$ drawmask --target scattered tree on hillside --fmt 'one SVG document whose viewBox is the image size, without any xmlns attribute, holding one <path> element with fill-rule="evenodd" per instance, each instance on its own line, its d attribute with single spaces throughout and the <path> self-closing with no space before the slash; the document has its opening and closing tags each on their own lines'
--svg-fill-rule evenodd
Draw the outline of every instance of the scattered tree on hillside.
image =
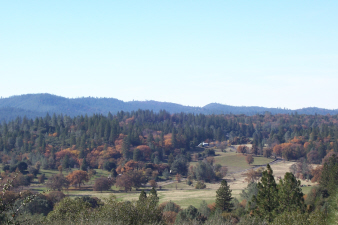
<svg viewBox="0 0 338 225">
<path fill-rule="evenodd" d="M 176 158 L 171 165 L 171 170 L 173 174 L 177 174 L 178 173 L 182 175 L 186 175 L 188 171 L 188 163 L 184 155 L 179 154 L 181 155 L 177 155 Z"/>
<path fill-rule="evenodd" d="M 68 189 L 70 182 L 61 174 L 54 174 L 56 175 L 52 175 L 48 180 L 46 184 L 47 187 L 53 190 L 56 190 L 61 191 L 63 187 Z"/>
<path fill-rule="evenodd" d="M 100 191 L 102 194 L 102 191 L 106 191 L 110 190 L 112 185 L 114 184 L 113 179 L 104 177 L 101 177 L 97 179 L 96 178 L 93 188 L 94 191 Z"/>
<path fill-rule="evenodd" d="M 223 211 L 230 212 L 232 209 L 233 205 L 231 201 L 233 199 L 231 193 L 230 187 L 227 183 L 226 180 L 222 180 L 220 188 L 216 191 L 216 207 L 219 209 Z"/>
<path fill-rule="evenodd" d="M 247 147 L 243 145 L 239 145 L 237 148 L 237 153 L 242 153 L 244 155 L 247 151 Z"/>
<path fill-rule="evenodd" d="M 147 178 L 143 175 L 142 171 L 131 170 L 133 171 L 128 171 L 128 172 L 124 174 L 128 176 L 129 176 L 132 183 L 132 187 L 136 188 L 137 189 L 143 186 L 147 183 Z"/>
<path fill-rule="evenodd" d="M 83 185 L 84 183 L 89 181 L 89 177 L 87 172 L 81 170 L 77 170 L 75 171 L 74 171 L 67 176 L 68 181 L 69 179 L 70 184 L 76 186 L 77 184 L 80 189 L 82 183 Z"/>
<path fill-rule="evenodd" d="M 259 180 L 262 175 L 262 173 L 253 169 L 248 170 L 246 173 L 242 174 L 245 176 L 245 181 L 249 183 L 255 182 Z"/>
<path fill-rule="evenodd" d="M 253 163 L 254 161 L 254 159 L 252 155 L 247 155 L 246 157 L 246 161 L 249 165 Z"/>
<path fill-rule="evenodd" d="M 121 174 L 123 175 L 119 175 L 116 180 L 116 184 L 115 184 L 117 187 L 124 188 L 125 192 L 128 192 L 126 191 L 131 190 L 133 184 L 132 181 L 131 177 L 126 174 Z"/>
<path fill-rule="evenodd" d="M 154 180 L 150 180 L 149 183 L 151 187 L 156 188 L 157 186 L 157 182 Z"/>
</svg>

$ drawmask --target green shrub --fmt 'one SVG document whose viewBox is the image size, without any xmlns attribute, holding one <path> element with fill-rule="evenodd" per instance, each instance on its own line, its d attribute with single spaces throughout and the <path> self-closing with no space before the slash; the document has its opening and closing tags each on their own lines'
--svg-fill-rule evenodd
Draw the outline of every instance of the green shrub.
<svg viewBox="0 0 338 225">
<path fill-rule="evenodd" d="M 195 189 L 205 189 L 206 187 L 205 183 L 202 181 L 198 181 L 195 186 Z"/>
</svg>

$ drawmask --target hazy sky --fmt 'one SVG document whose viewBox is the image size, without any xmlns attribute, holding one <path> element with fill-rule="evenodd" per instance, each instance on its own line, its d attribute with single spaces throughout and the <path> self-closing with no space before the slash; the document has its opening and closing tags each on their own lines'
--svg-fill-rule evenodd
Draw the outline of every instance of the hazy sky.
<svg viewBox="0 0 338 225">
<path fill-rule="evenodd" d="M 0 0 L 0 97 L 31 93 L 49 93 L 67 97 L 93 96 L 98 97 L 114 97 L 125 101 L 136 100 L 153 100 L 179 103 L 185 105 L 202 106 L 212 102 L 233 105 L 298 108 L 313 106 L 328 108 L 338 108 L 338 24 L 338 1 L 205 1 L 162 0 L 150 1 L 74 1 L 30 1 Z"/>
</svg>

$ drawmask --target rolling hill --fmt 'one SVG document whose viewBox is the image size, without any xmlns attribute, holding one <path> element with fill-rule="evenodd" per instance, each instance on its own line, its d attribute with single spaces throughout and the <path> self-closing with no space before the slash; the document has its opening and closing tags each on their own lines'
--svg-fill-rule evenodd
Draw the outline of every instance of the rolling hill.
<svg viewBox="0 0 338 225">
<path fill-rule="evenodd" d="M 132 101 L 126 102 L 113 98 L 100 98 L 86 97 L 72 99 L 45 93 L 47 94 L 29 94 L 9 97 L 0 99 L 0 121 L 6 120 L 7 121 L 14 119 L 18 116 L 26 116 L 29 118 L 34 118 L 37 116 L 44 116 L 47 112 L 52 115 L 53 113 L 60 114 L 62 113 L 70 116 L 100 114 L 106 115 L 110 112 L 115 115 L 118 111 L 135 111 L 139 109 L 156 111 L 165 110 L 171 113 L 178 113 L 183 112 L 187 113 L 218 114 L 240 114 L 253 115 L 258 113 L 261 114 L 267 112 L 267 111 L 273 114 L 282 113 L 292 113 L 296 112 L 300 114 L 315 114 L 315 113 L 323 115 L 328 114 L 338 114 L 338 110 L 331 110 L 313 107 L 294 110 L 275 108 L 269 108 L 253 106 L 248 107 L 244 106 L 233 106 L 214 103 L 209 104 L 203 107 L 192 107 L 173 103 L 153 101 Z"/>
</svg>

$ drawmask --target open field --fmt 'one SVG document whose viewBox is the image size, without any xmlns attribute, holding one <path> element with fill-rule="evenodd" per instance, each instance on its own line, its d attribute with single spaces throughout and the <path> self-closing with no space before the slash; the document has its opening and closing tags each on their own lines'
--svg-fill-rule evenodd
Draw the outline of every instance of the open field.
<svg viewBox="0 0 338 225">
<path fill-rule="evenodd" d="M 207 203 L 211 203 L 215 201 L 216 195 L 216 191 L 220 185 L 219 183 L 206 183 L 207 187 L 204 189 L 198 190 L 193 187 L 188 185 L 184 182 L 179 183 L 173 182 L 167 182 L 168 184 L 163 183 L 162 189 L 157 191 L 160 199 L 160 203 L 168 201 L 172 201 L 178 204 L 183 208 L 185 208 L 191 205 L 198 207 L 203 200 L 207 201 Z M 125 192 L 120 190 L 114 186 L 112 191 L 100 192 L 95 192 L 88 188 L 88 186 L 84 186 L 82 190 L 71 188 L 67 191 L 64 192 L 71 197 L 86 196 L 90 196 L 97 197 L 101 199 L 107 198 L 112 194 L 116 196 L 118 200 L 130 201 L 138 199 L 141 189 L 137 191 L 134 189 L 130 192 Z M 235 173 L 226 177 L 232 191 L 233 196 L 241 201 L 240 196 L 241 191 L 247 186 L 247 182 L 244 181 L 244 176 L 240 173 Z M 280 162 L 271 166 L 274 172 L 276 178 L 280 176 L 283 177 L 285 173 L 289 171 L 289 167 L 295 162 Z M 310 190 L 314 184 L 313 183 L 301 181 L 302 184 L 308 184 L 312 185 L 312 186 L 302 187 L 304 194 L 307 194 Z M 151 187 L 147 187 L 143 189 L 149 193 Z"/>
<path fill-rule="evenodd" d="M 178 204 L 183 208 L 185 208 L 191 205 L 198 207 L 203 200 L 207 201 L 207 203 L 211 203 L 215 201 L 216 195 L 216 191 L 219 187 L 221 183 L 206 183 L 206 189 L 195 189 L 193 185 L 189 186 L 183 181 L 179 183 L 172 180 L 157 183 L 161 186 L 161 190 L 157 188 L 158 195 L 160 199 L 160 203 L 168 201 L 172 201 Z M 245 156 L 234 152 L 227 148 L 227 152 L 223 152 L 216 150 L 215 162 L 228 167 L 229 171 L 228 174 L 225 178 L 230 186 L 233 196 L 241 201 L 240 194 L 247 184 L 244 180 L 243 170 L 249 169 L 258 165 L 264 165 L 274 160 L 270 158 L 258 157 L 254 157 L 254 162 L 251 166 L 246 163 Z M 133 188 L 131 192 L 125 192 L 114 186 L 113 186 L 111 191 L 97 192 L 93 191 L 92 189 L 95 179 L 101 176 L 108 176 L 109 172 L 100 169 L 96 169 L 96 175 L 92 176 L 88 183 L 79 189 L 72 187 L 68 190 L 64 190 L 65 194 L 69 195 L 70 197 L 89 196 L 97 197 L 101 199 L 107 198 L 112 194 L 116 196 L 118 200 L 130 201 L 138 199 L 141 189 L 137 191 Z M 289 172 L 289 167 L 295 162 L 279 162 L 271 165 L 276 181 L 278 177 L 283 177 L 286 172 Z M 43 184 L 33 183 L 29 189 L 40 192 L 48 190 Z M 301 187 L 305 195 L 308 193 L 314 184 L 310 182 L 301 181 L 301 184 L 312 186 Z M 41 173 L 45 173 L 47 178 L 55 174 L 59 173 L 59 171 L 41 170 Z M 150 187 L 143 188 L 146 192 L 150 192 Z M 196 165 L 198 162 L 191 162 L 190 165 Z M 62 171 L 65 176 L 69 173 Z"/>
<path fill-rule="evenodd" d="M 254 157 L 254 163 L 250 165 L 248 165 L 245 159 L 246 156 L 242 154 L 231 152 L 216 152 L 215 160 L 215 164 L 220 164 L 223 166 L 227 166 L 229 170 L 229 173 L 232 173 L 240 171 L 251 168 L 258 165 L 263 165 L 271 162 L 274 159 L 262 157 Z"/>
</svg>

